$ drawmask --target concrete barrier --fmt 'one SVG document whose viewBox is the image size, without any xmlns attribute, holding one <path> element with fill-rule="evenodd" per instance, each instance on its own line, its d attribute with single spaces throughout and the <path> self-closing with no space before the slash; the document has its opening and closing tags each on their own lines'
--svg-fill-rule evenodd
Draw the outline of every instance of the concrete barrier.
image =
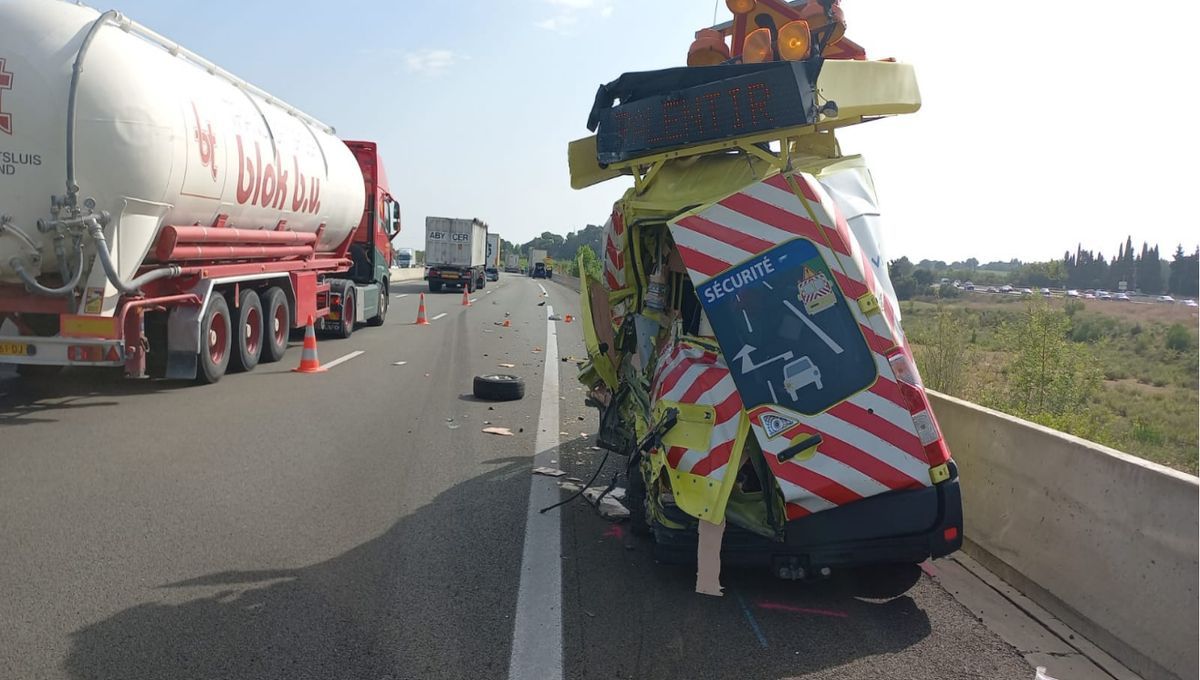
<svg viewBox="0 0 1200 680">
<path fill-rule="evenodd" d="M 555 272 L 551 280 L 552 282 L 556 282 L 567 288 L 578 293 L 580 290 L 580 280 L 575 277 L 568 276 Z"/>
<path fill-rule="evenodd" d="M 422 280 L 424 273 L 424 267 L 406 268 L 399 268 L 393 267 L 390 271 L 390 280 L 394 282 L 397 281 Z"/>
<path fill-rule="evenodd" d="M 1200 479 L 1132 456 L 954 398 L 930 392 L 931 402 L 960 472 L 965 518 L 966 552 L 1148 680 L 1197 677 L 1198 604 L 1197 600 Z"/>
</svg>

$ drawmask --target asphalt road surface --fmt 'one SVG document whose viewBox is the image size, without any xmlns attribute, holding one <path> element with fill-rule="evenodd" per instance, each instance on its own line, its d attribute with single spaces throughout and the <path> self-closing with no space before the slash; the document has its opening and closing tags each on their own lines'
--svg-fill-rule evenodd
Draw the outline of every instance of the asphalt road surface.
<svg viewBox="0 0 1200 680">
<path fill-rule="evenodd" d="M 430 327 L 413 326 L 422 281 L 399 284 L 385 327 L 359 329 L 350 340 L 322 340 L 318 352 L 326 364 L 351 356 L 321 375 L 292 374 L 300 349 L 294 346 L 283 361 L 206 386 L 124 380 L 103 371 L 72 370 L 50 383 L 28 383 L 0 370 L 0 678 L 212 679 L 269 678 L 507 678 L 519 659 L 566 678 L 972 678 L 1030 680 L 1034 671 L 1022 653 L 1004 641 L 926 572 L 904 593 L 888 593 L 852 574 L 809 585 L 778 581 L 761 571 L 724 571 L 725 598 L 697 596 L 692 569 L 654 564 L 649 545 L 580 501 L 542 516 L 526 537 L 531 491 L 541 484 L 530 473 L 538 438 L 559 443 L 539 455 L 579 477 L 594 470 L 602 454 L 590 448 L 596 413 L 584 407 L 571 358 L 584 356 L 578 323 L 547 322 L 547 310 L 578 316 L 578 296 L 561 286 L 507 274 L 463 308 L 459 294 L 426 295 Z M 527 382 L 527 396 L 519 402 L 486 403 L 470 396 L 473 375 L 494 371 L 519 373 Z M 556 400 L 559 422 L 537 423 Z M 490 425 L 511 428 L 512 438 L 482 433 Z"/>
</svg>

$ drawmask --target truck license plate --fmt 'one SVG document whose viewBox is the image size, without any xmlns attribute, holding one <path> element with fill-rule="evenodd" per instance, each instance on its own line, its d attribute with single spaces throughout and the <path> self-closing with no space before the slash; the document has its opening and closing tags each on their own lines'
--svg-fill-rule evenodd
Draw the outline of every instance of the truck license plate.
<svg viewBox="0 0 1200 680">
<path fill-rule="evenodd" d="M 455 279 L 459 277 L 459 274 L 455 272 L 447 272 L 442 274 L 442 278 L 449 279 Z"/>
<path fill-rule="evenodd" d="M 331 321 L 339 321 L 341 316 L 339 311 L 335 311 L 331 310 L 328 314 L 326 318 Z"/>
<path fill-rule="evenodd" d="M 31 356 L 33 353 L 32 348 L 28 343 L 10 342 L 0 342 L 0 356 Z"/>
</svg>

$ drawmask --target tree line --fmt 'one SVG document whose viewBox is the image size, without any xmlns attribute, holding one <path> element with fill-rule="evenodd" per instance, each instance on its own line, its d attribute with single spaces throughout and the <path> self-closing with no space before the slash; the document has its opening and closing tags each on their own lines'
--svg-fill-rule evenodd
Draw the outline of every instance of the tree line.
<svg viewBox="0 0 1200 680">
<path fill-rule="evenodd" d="M 1128 290 L 1148 295 L 1169 294 L 1184 297 L 1196 297 L 1200 290 L 1200 246 L 1187 255 L 1180 244 L 1170 259 L 1161 257 L 1159 247 L 1143 243 L 1139 253 L 1130 236 L 1118 247 L 1117 254 L 1110 259 L 1101 252 L 1083 249 L 1081 243 L 1074 252 L 1067 251 L 1061 259 L 1039 262 L 1022 262 L 1018 260 L 981 264 L 974 258 L 948 264 L 942 261 L 922 260 L 915 265 L 905 256 L 889 262 L 889 274 L 899 299 L 907 299 L 924 292 L 943 278 L 985 286 L 1007 284 L 1017 286 L 1084 289 Z M 941 292 L 951 294 L 958 290 L 947 287 Z"/>
</svg>

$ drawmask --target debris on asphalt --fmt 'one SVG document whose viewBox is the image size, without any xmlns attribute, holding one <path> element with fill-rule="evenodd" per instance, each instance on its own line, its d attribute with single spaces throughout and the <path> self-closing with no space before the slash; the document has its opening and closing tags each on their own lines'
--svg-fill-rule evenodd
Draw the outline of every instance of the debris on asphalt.
<svg viewBox="0 0 1200 680">
<path fill-rule="evenodd" d="M 403 366 L 407 364 L 409 362 L 405 361 L 396 361 L 398 362 L 393 362 L 393 364 L 391 365 L 398 366 Z"/>
<path fill-rule="evenodd" d="M 532 350 L 533 353 L 540 353 L 543 351 L 541 347 L 534 347 Z"/>
<path fill-rule="evenodd" d="M 562 317 L 557 314 L 553 314 L 548 316 L 548 320 L 553 321 L 561 321 Z"/>
<path fill-rule="evenodd" d="M 629 517 L 629 511 L 622 503 L 620 499 L 624 499 L 624 489 L 619 487 L 614 489 L 602 497 L 603 489 L 592 487 L 583 491 L 583 495 L 599 512 L 601 516 L 607 519 L 624 519 Z M 597 506 L 597 498 L 599 498 L 599 502 Z"/>
<path fill-rule="evenodd" d="M 481 431 L 484 433 L 502 436 L 514 436 L 514 433 L 509 428 L 503 427 L 486 427 Z"/>
<path fill-rule="evenodd" d="M 446 418 L 446 425 L 448 429 L 455 430 L 460 428 L 461 426 L 459 423 L 455 422 L 453 418 Z"/>
<path fill-rule="evenodd" d="M 565 471 L 556 468 L 548 467 L 535 467 L 532 471 L 533 474 L 551 477 L 561 477 L 566 475 Z"/>
<path fill-rule="evenodd" d="M 504 368 L 514 368 L 516 364 L 510 363 L 499 363 L 498 366 Z"/>
<path fill-rule="evenodd" d="M 541 302 L 539 302 L 538 306 L 540 307 L 545 305 L 546 304 L 544 300 Z"/>
<path fill-rule="evenodd" d="M 568 432 L 562 431 L 560 431 L 559 435 L 562 436 L 570 436 Z"/>
</svg>

